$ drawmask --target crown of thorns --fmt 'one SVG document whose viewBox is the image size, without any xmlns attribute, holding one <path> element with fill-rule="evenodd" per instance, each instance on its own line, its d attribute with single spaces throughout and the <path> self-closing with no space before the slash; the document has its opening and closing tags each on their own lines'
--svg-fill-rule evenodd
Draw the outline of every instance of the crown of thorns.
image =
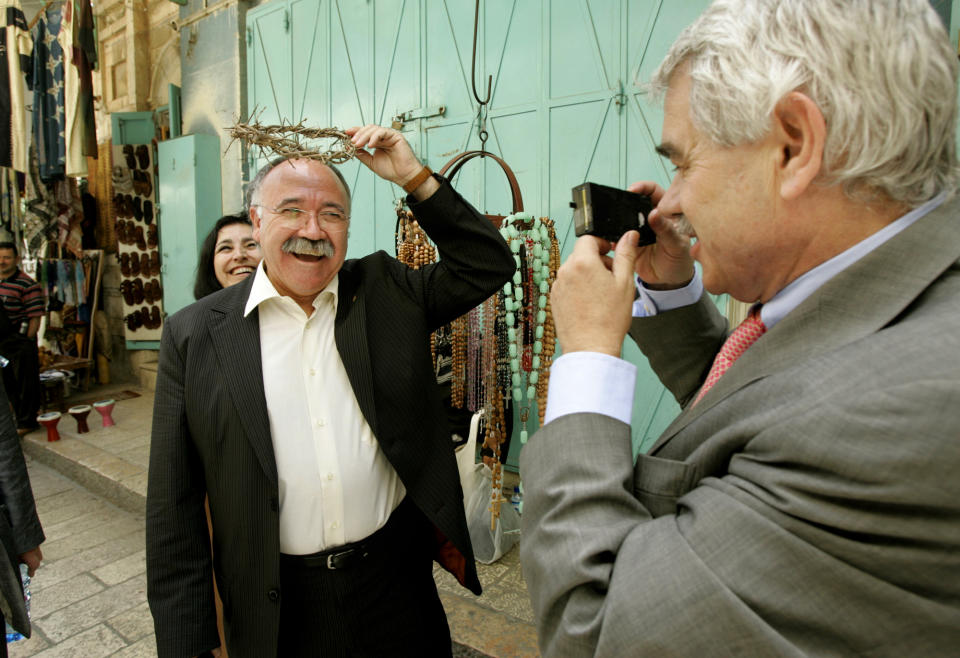
<svg viewBox="0 0 960 658">
<path fill-rule="evenodd" d="M 355 156 L 356 149 L 349 135 L 336 128 L 313 128 L 305 126 L 303 120 L 296 124 L 262 125 L 255 117 L 251 123 L 236 122 L 230 130 L 231 141 L 240 140 L 248 145 L 258 146 L 262 157 L 268 150 L 281 157 L 318 160 L 324 164 L 338 164 L 346 162 Z M 336 141 L 327 149 L 320 150 L 305 140 L 332 139 Z"/>
</svg>

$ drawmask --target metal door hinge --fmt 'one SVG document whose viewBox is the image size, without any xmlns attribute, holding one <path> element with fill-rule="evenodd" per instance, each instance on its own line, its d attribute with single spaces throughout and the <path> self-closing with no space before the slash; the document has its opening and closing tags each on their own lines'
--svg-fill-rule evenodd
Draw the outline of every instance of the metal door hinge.
<svg viewBox="0 0 960 658">
<path fill-rule="evenodd" d="M 405 122 L 417 119 L 424 119 L 444 115 L 446 107 L 442 105 L 440 106 L 414 109 L 403 112 L 393 117 L 392 122 L 392 127 L 397 130 L 401 130 Z"/>
</svg>

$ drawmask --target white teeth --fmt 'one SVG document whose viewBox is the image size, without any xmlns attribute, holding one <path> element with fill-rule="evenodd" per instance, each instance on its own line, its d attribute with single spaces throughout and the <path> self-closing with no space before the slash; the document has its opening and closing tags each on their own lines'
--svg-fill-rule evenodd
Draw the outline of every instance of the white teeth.
<svg viewBox="0 0 960 658">
<path fill-rule="evenodd" d="M 241 267 L 233 270 L 232 273 L 236 275 L 237 274 L 249 274 L 253 272 L 253 268 L 247 267 Z"/>
</svg>

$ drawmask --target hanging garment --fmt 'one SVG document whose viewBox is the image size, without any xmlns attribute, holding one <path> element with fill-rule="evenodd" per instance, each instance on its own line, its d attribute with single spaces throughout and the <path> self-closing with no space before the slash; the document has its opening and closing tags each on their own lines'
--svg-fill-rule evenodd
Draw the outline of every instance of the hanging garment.
<svg viewBox="0 0 960 658">
<path fill-rule="evenodd" d="M 0 117 L 10 117 L 8 122 L 0 121 L 0 166 L 9 167 L 21 172 L 27 172 L 28 160 L 27 151 L 29 140 L 26 124 L 24 97 L 24 74 L 31 70 L 30 56 L 32 49 L 32 42 L 21 6 L 20 0 L 0 0 Z"/>
<path fill-rule="evenodd" d="M 79 306 L 87 302 L 85 280 L 84 263 L 79 260 L 73 264 L 74 268 L 74 272 L 75 292 L 77 300 L 77 305 Z"/>
<path fill-rule="evenodd" d="M 35 144 L 31 144 L 29 171 L 26 178 L 23 234 L 30 252 L 38 252 L 44 239 L 51 235 L 55 235 L 57 223 L 56 218 L 59 213 L 57 202 L 52 189 L 43 183 L 40 178 L 39 169 Z"/>
<path fill-rule="evenodd" d="M 64 175 L 65 145 L 64 72 L 64 55 L 58 36 L 61 30 L 62 11 L 59 7 L 50 7 L 40 16 L 32 34 L 34 44 L 32 74 L 28 80 L 33 90 L 33 129 L 41 179 L 47 182 Z"/>
<path fill-rule="evenodd" d="M 97 158 L 96 130 L 93 103 L 92 70 L 97 61 L 92 8 L 89 0 L 68 0 L 64 3 L 61 27 L 58 40 L 64 53 L 64 99 L 66 126 L 65 131 L 66 158 L 65 171 L 67 176 L 78 177 L 87 175 L 87 156 Z"/>
</svg>

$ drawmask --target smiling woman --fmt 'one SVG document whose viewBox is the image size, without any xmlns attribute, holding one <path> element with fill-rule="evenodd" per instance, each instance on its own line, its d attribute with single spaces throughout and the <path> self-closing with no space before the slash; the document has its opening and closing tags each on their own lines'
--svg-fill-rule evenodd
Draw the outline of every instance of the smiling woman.
<svg viewBox="0 0 960 658">
<path fill-rule="evenodd" d="M 194 292 L 194 298 L 198 299 L 239 282 L 254 272 L 262 257 L 259 245 L 253 238 L 251 222 L 245 214 L 225 215 L 219 219 L 205 239 L 200 250 Z"/>
</svg>

